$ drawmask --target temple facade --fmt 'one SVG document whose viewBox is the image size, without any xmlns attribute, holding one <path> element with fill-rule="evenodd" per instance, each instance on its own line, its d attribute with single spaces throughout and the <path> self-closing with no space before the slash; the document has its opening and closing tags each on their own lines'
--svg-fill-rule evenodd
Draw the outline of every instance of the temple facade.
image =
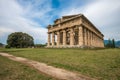
<svg viewBox="0 0 120 80">
<path fill-rule="evenodd" d="M 75 15 L 61 16 L 63 17 L 55 20 L 53 25 L 48 25 L 48 40 L 47 47 L 50 48 L 61 48 L 80 47 L 80 48 L 87 47 L 104 47 L 103 39 L 104 35 L 87 19 L 83 14 L 79 14 Z"/>
</svg>

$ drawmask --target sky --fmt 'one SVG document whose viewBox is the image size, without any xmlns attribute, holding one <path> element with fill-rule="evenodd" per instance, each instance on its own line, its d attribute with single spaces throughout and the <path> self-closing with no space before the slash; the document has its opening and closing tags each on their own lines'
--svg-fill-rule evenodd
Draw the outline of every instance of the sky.
<svg viewBox="0 0 120 80">
<path fill-rule="evenodd" d="M 110 39 L 114 38 L 116 41 L 119 40 L 120 40 L 120 0 L 0 0 L 0 43 L 8 44 L 6 42 L 8 35 L 14 32 L 22 32 L 27 33 L 32 36 L 33 36 L 35 44 L 43 44 L 47 42 L 47 25 L 52 24 L 53 24 L 54 20 L 61 17 L 66 15 L 83 14 L 104 34 L 104 39 Z"/>
</svg>

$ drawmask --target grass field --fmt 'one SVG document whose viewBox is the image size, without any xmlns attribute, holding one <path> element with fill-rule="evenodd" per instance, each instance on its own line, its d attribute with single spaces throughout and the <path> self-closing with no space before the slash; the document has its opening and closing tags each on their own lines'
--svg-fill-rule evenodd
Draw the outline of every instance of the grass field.
<svg viewBox="0 0 120 80">
<path fill-rule="evenodd" d="M 19 63 L 14 61 L 12 61 L 4 57 L 0 56 L 0 80 L 56 80 L 54 79 L 53 79 L 45 75 L 44 75 L 36 70 L 34 69 Z"/>
<path fill-rule="evenodd" d="M 27 48 L 29 49 L 0 49 L 1 52 L 7 52 L 16 56 L 19 56 L 34 60 L 41 62 L 43 62 L 53 66 L 62 68 L 75 72 L 80 73 L 84 75 L 88 76 L 102 80 L 120 80 L 120 49 L 100 49 L 94 50 L 96 49 L 91 50 L 77 49 L 44 49 L 46 48 L 33 49 Z M 24 72 L 24 69 L 23 70 Z"/>
</svg>

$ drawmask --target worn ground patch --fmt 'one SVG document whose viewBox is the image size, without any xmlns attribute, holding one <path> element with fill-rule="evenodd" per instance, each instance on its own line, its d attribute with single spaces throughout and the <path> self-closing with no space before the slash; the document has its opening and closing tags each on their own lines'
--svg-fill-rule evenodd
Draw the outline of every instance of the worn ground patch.
<svg viewBox="0 0 120 80">
<path fill-rule="evenodd" d="M 41 63 L 36 61 L 25 59 L 27 58 L 18 57 L 5 53 L 0 53 L 0 55 L 8 58 L 12 60 L 26 64 L 33 67 L 43 73 L 49 75 L 58 79 L 65 80 L 96 80 L 94 79 L 80 74 L 74 73 L 63 69 L 52 67 L 54 66 L 49 66 L 44 63 Z"/>
</svg>

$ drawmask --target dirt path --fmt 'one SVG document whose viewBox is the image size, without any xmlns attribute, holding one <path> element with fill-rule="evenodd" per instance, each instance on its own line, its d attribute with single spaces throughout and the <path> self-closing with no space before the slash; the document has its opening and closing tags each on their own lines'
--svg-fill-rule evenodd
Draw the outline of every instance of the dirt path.
<svg viewBox="0 0 120 80">
<path fill-rule="evenodd" d="M 18 57 L 5 53 L 0 53 L 0 55 L 8 58 L 14 61 L 20 62 L 29 65 L 27 66 L 31 66 L 43 73 L 45 74 L 53 77 L 61 80 L 95 80 L 97 79 L 90 78 L 79 74 L 75 73 L 62 69 L 53 67 L 54 66 L 49 66 L 44 63 L 41 63 L 36 61 L 25 59 L 27 58 Z"/>
</svg>

